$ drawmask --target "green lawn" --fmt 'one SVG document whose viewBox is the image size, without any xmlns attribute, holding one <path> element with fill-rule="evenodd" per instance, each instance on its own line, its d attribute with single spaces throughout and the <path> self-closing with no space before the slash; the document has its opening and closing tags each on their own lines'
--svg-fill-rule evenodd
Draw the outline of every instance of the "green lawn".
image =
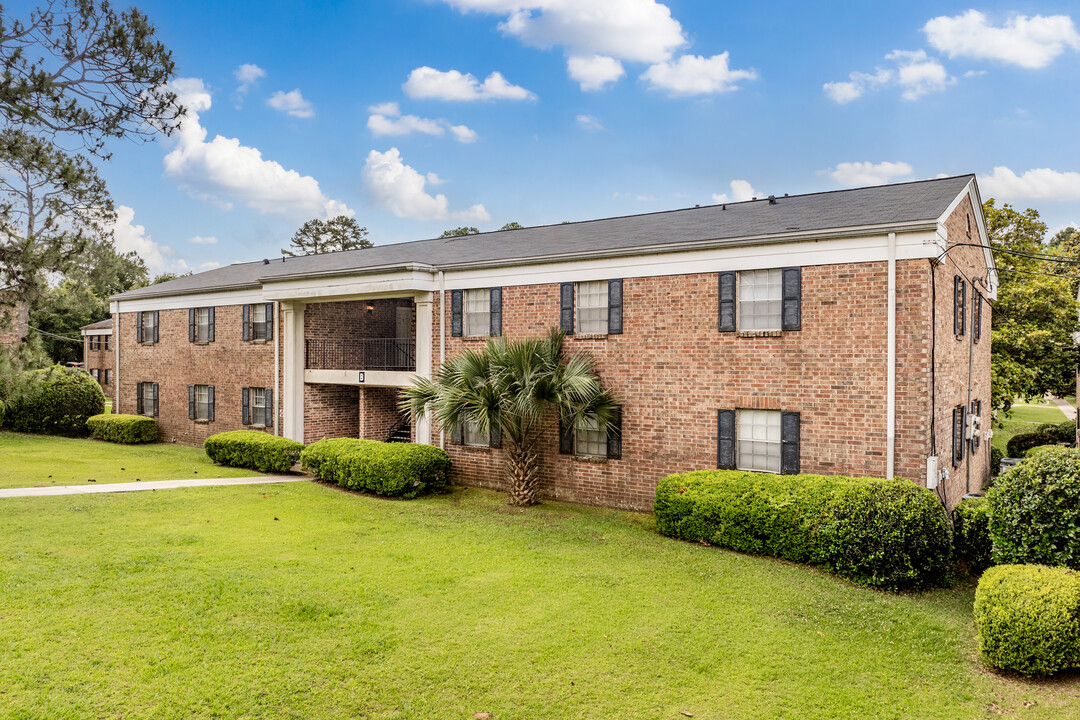
<svg viewBox="0 0 1080 720">
<path fill-rule="evenodd" d="M 65 438 L 0 431 L 0 488 L 46 485 L 85 485 L 92 479 L 98 483 L 144 481 L 209 477 L 244 477 L 261 475 L 255 471 L 219 466 L 210 461 L 202 449 L 163 443 L 127 446 L 84 439 Z"/>
<path fill-rule="evenodd" d="M 1031 432 L 1039 425 L 1045 423 L 1059 423 L 1064 422 L 1068 419 L 1060 409 L 1055 406 L 1047 405 L 1013 405 L 1011 415 L 1000 423 L 994 423 L 992 445 L 1005 453 L 1008 440 L 1014 435 L 1025 432 Z"/>
<path fill-rule="evenodd" d="M 1080 674 L 1040 684 L 987 672 L 977 661 L 970 585 L 925 594 L 895 595 L 863 589 L 806 567 L 674 541 L 656 535 L 652 516 L 550 503 L 524 511 L 509 508 L 501 495 L 472 489 L 410 502 L 378 500 L 311 483 L 188 489 L 126 494 L 0 500 L 0 718 L 468 718 L 485 711 L 499 720 L 583 718 L 823 718 L 1080 718 Z"/>
</svg>

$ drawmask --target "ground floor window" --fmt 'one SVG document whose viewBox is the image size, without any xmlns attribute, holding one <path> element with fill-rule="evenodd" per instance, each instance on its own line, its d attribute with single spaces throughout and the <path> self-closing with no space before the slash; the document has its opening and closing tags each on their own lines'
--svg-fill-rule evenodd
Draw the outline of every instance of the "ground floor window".
<svg viewBox="0 0 1080 720">
<path fill-rule="evenodd" d="M 479 423 L 471 419 L 465 422 L 463 432 L 463 444 L 475 446 L 489 446 L 490 440 L 487 434 L 481 431 Z"/>
<path fill-rule="evenodd" d="M 594 418 L 584 418 L 576 423 L 575 430 L 575 455 L 590 457 L 607 457 L 607 431 L 600 429 L 598 421 Z"/>
<path fill-rule="evenodd" d="M 780 473 L 781 469 L 781 412 L 770 410 L 738 410 L 737 415 L 737 437 L 736 468 L 742 470 Z"/>
<path fill-rule="evenodd" d="M 273 423 L 273 409 L 272 390 L 268 388 L 252 387 L 242 389 L 242 421 L 244 425 L 253 425 L 265 427 L 271 427 Z"/>
<path fill-rule="evenodd" d="M 151 382 L 142 382 L 137 385 L 137 403 L 136 414 L 154 417 L 158 415 L 158 384 Z"/>
<path fill-rule="evenodd" d="M 209 422 L 214 420 L 214 387 L 206 385 L 189 386 L 189 417 L 197 421 Z"/>
</svg>

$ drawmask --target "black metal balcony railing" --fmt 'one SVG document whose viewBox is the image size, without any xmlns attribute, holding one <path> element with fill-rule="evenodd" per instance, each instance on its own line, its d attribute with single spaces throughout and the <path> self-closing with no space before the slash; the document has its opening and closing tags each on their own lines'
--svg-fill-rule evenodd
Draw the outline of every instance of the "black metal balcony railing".
<svg viewBox="0 0 1080 720">
<path fill-rule="evenodd" d="M 414 371 L 415 371 L 415 341 L 406 339 L 380 339 L 305 339 L 305 368 L 310 369 Z"/>
</svg>

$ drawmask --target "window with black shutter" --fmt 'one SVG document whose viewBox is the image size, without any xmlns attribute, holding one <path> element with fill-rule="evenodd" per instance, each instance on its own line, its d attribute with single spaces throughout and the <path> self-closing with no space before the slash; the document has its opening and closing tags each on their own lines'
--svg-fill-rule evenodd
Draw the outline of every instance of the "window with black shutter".
<svg viewBox="0 0 1080 720">
<path fill-rule="evenodd" d="M 462 337 L 463 333 L 463 290 L 451 290 L 451 337 Z"/>
<path fill-rule="evenodd" d="M 780 412 L 781 418 L 781 466 L 780 473 L 785 474 L 799 474 L 800 470 L 800 412 Z"/>
<path fill-rule="evenodd" d="M 136 342 L 140 344 L 144 342 L 144 333 L 143 312 L 141 311 L 136 312 Z"/>
<path fill-rule="evenodd" d="M 966 315 L 966 284 L 964 280 L 959 274 L 954 277 L 954 333 L 957 337 L 965 335 Z"/>
<path fill-rule="evenodd" d="M 264 341 L 273 339 L 273 304 L 270 302 L 245 305 L 242 311 L 243 332 L 241 337 L 245 340 Z"/>
<path fill-rule="evenodd" d="M 719 299 L 718 318 L 718 328 L 720 332 L 736 332 L 736 300 L 737 284 L 735 272 L 720 272 L 718 278 L 718 295 Z"/>
<path fill-rule="evenodd" d="M 954 467 L 958 466 L 964 459 L 965 455 L 965 441 L 966 409 L 964 405 L 958 405 L 953 410 L 952 445 L 952 463 Z"/>
<path fill-rule="evenodd" d="M 248 425 L 252 424 L 251 418 L 250 399 L 250 388 L 244 387 L 241 391 L 241 399 L 242 425 Z"/>
<path fill-rule="evenodd" d="M 973 342 L 978 343 L 981 338 L 981 320 L 982 302 L 983 298 L 981 292 L 973 289 L 972 296 L 972 326 Z"/>
<path fill-rule="evenodd" d="M 623 330 L 623 279 L 612 279 L 607 282 L 609 287 L 608 294 L 608 315 L 607 334 L 622 334 Z"/>
<path fill-rule="evenodd" d="M 782 294 L 781 329 L 785 331 L 801 331 L 801 267 L 789 267 L 782 270 Z"/>
<path fill-rule="evenodd" d="M 735 442 L 736 438 L 735 411 L 730 409 L 719 409 L 717 413 L 717 469 L 735 469 Z"/>
<path fill-rule="evenodd" d="M 489 292 L 489 333 L 491 337 L 498 337 L 502 335 L 502 287 L 492 287 Z"/>
<path fill-rule="evenodd" d="M 575 317 L 574 308 L 574 296 L 575 284 L 571 282 L 560 284 L 560 329 L 567 335 L 574 335 L 574 321 Z"/>
<path fill-rule="evenodd" d="M 272 427 L 271 390 L 267 388 L 252 387 L 250 388 L 242 388 L 242 424 L 268 427 Z"/>
</svg>

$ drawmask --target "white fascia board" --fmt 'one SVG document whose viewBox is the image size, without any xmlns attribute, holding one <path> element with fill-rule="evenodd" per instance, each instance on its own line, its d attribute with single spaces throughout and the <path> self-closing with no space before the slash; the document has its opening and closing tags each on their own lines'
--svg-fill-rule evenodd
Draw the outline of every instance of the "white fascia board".
<svg viewBox="0 0 1080 720">
<path fill-rule="evenodd" d="M 647 277 L 776 268 L 790 266 L 830 265 L 869 262 L 886 262 L 888 258 L 888 233 L 862 236 L 755 245 L 745 245 L 678 252 L 571 261 L 469 270 L 446 271 L 446 289 L 465 289 L 478 287 L 528 285 L 635 277 Z M 933 229 L 897 234 L 897 259 L 902 260 L 936 257 L 939 253 L 936 233 Z"/>
<path fill-rule="evenodd" d="M 112 335 L 112 328 L 106 329 L 100 329 L 82 330 L 82 335 L 87 336 L 95 336 Z"/>
<path fill-rule="evenodd" d="M 413 297 L 421 293 L 432 293 L 435 289 L 435 277 L 433 273 L 425 270 L 408 270 L 381 274 L 290 279 L 278 281 L 265 281 L 261 296 L 268 300 L 316 302 L 324 302 L 396 297 Z"/>
<path fill-rule="evenodd" d="M 304 369 L 304 382 L 311 384 L 324 384 L 381 387 L 407 387 L 412 386 L 415 373 L 411 372 L 370 370 L 360 371 L 353 370 L 311 369 Z M 364 381 L 359 380 L 362 374 Z"/>
<path fill-rule="evenodd" d="M 201 307 L 252 304 L 264 301 L 262 291 L 259 287 L 241 290 L 221 291 L 165 296 L 113 301 L 113 313 L 126 313 L 142 311 L 181 309 Z"/>
<path fill-rule="evenodd" d="M 993 300 L 997 300 L 997 291 L 999 283 L 996 265 L 991 248 L 985 221 L 982 202 L 975 178 L 972 178 L 967 185 L 950 204 L 938 219 L 938 226 L 942 253 L 948 249 L 945 222 L 962 202 L 965 198 L 969 199 L 973 209 L 980 243 L 983 247 L 984 258 L 988 269 L 987 289 L 986 296 Z"/>
</svg>

